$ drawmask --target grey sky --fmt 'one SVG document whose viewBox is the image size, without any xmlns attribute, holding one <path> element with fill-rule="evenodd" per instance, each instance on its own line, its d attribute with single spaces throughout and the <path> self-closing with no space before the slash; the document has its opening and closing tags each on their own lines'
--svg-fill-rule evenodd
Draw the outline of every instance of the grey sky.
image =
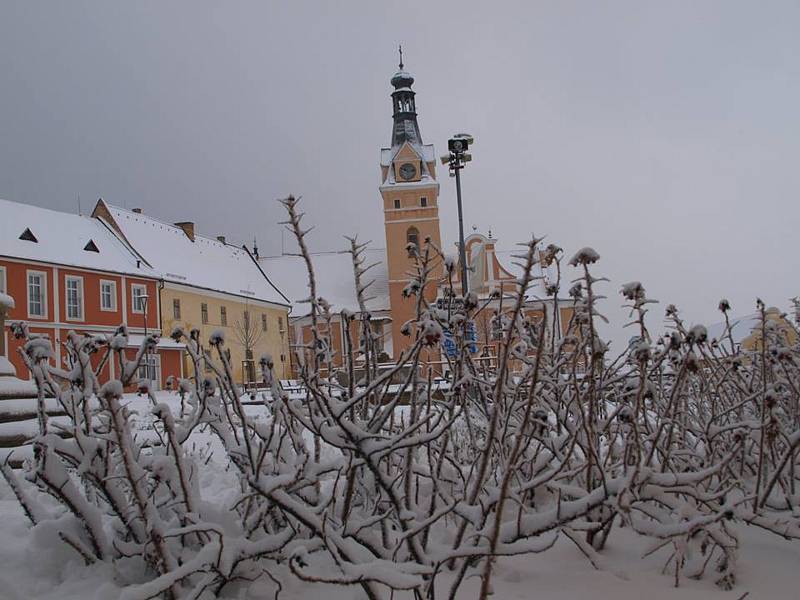
<svg viewBox="0 0 800 600">
<path fill-rule="evenodd" d="M 689 321 L 717 321 L 717 299 L 727 295 L 738 315 L 752 311 L 756 295 L 785 309 L 789 297 L 799 293 L 797 241 L 800 135 L 800 4 L 793 2 L 527 2 L 513 3 L 253 2 L 0 2 L 0 198 L 74 211 L 79 193 L 85 210 L 99 197 L 169 220 L 195 220 L 200 232 L 246 242 L 256 233 L 262 253 L 280 253 L 279 210 L 274 200 L 291 192 L 304 196 L 317 250 L 338 247 L 345 232 L 383 242 L 378 189 L 379 148 L 389 142 L 391 126 L 390 78 L 397 66 L 396 44 L 404 44 L 407 69 L 413 73 L 423 138 L 442 152 L 449 134 L 466 130 L 475 136 L 474 160 L 464 175 L 466 223 L 491 228 L 506 248 L 534 231 L 563 246 L 569 255 L 582 245 L 591 245 L 603 256 L 596 273 L 608 276 L 606 311 L 618 319 L 619 283 L 638 278 L 659 301 L 657 324 L 667 302 L 677 303 Z M 452 181 L 442 176 L 442 235 L 453 242 L 456 223 Z"/>
</svg>

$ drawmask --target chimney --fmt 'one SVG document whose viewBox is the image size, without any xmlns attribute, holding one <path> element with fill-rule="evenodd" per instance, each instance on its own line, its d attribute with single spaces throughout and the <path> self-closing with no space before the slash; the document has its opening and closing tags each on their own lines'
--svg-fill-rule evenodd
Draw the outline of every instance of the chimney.
<svg viewBox="0 0 800 600">
<path fill-rule="evenodd" d="M 195 241 L 194 222 L 176 222 L 174 225 L 181 228 L 189 239 L 194 242 Z"/>
<path fill-rule="evenodd" d="M 218 235 L 217 238 L 218 241 L 223 244 L 226 244 L 226 237 L 223 235 Z"/>
<path fill-rule="evenodd" d="M 134 208 L 133 207 L 132 212 L 138 214 L 143 214 L 143 209 L 141 208 Z"/>
</svg>

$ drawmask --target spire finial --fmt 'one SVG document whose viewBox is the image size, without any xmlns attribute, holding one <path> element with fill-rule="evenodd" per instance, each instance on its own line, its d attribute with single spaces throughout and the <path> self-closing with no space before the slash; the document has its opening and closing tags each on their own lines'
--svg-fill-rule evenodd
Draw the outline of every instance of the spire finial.
<svg viewBox="0 0 800 600">
<path fill-rule="evenodd" d="M 399 58 L 400 56 L 399 66 L 400 70 L 402 70 L 404 66 L 403 61 L 403 56 L 402 45 L 399 45 Z"/>
</svg>

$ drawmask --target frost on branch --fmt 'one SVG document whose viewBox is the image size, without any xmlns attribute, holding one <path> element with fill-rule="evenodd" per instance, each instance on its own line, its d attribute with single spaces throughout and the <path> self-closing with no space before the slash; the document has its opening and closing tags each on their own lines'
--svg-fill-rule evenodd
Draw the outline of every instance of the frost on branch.
<svg viewBox="0 0 800 600">
<path fill-rule="evenodd" d="M 530 240 L 516 258 L 521 270 L 515 290 L 498 308 L 475 296 L 460 298 L 452 284 L 453 268 L 428 239 L 412 254 L 407 290 L 415 314 L 403 327 L 410 344 L 393 365 L 379 365 L 379 342 L 366 307 L 370 285 L 362 244 L 348 237 L 359 310 L 353 313 L 327 303 L 317 285 L 297 199 L 282 202 L 309 276 L 310 338 L 297 347 L 302 393 L 281 389 L 270 355 L 260 357 L 261 392 L 241 398 L 234 382 L 223 335 L 212 334 L 205 349 L 197 331 L 174 330 L 171 337 L 185 345 L 187 373 L 173 384 L 179 405 L 143 386 L 150 406 L 135 416 L 122 392 L 134 379 L 152 339 L 145 340 L 133 361 L 125 356 L 126 328 L 105 339 L 70 335 L 64 346 L 69 369 L 50 365 L 51 346 L 20 324 L 13 329 L 23 340 L 22 356 L 44 394 L 54 394 L 67 419 L 52 423 L 42 409 L 34 456 L 23 475 L 1 469 L 31 522 L 58 528 L 60 538 L 83 562 L 111 564 L 127 598 L 203 598 L 247 596 L 244 587 L 261 584 L 279 595 L 290 580 L 333 586 L 356 586 L 367 599 L 391 598 L 394 591 L 409 590 L 418 598 L 468 598 L 465 582 L 476 579 L 480 599 L 492 594 L 495 569 L 504 556 L 547 552 L 559 538 L 575 546 L 594 568 L 607 569 L 605 555 L 622 526 L 647 540 L 647 553 L 660 553 L 677 585 L 685 578 L 707 578 L 724 588 L 736 587 L 741 528 L 753 526 L 799 540 L 800 349 L 760 306 L 759 342 L 752 350 L 710 340 L 705 326 L 686 326 L 675 306 L 667 306 L 668 335 L 650 334 L 645 285 L 632 281 L 620 289 L 635 337 L 618 357 L 596 328 L 603 281 L 590 272 L 598 253 L 585 247 L 572 260 L 579 273 L 567 300 L 551 295 L 552 309 L 540 315 L 528 310 L 525 295 L 545 259 L 560 284 L 560 247 L 540 251 L 537 239 Z M 428 360 L 448 334 L 459 349 L 468 346 L 468 324 L 486 315 L 498 353 L 492 366 L 478 365 L 468 351 L 446 356 L 447 378 Z M 115 361 L 122 379 L 100 386 L 88 354 Z M 342 356 L 334 354 L 329 341 L 333 316 L 344 319 Z M 556 336 L 549 316 L 565 305 L 573 309 L 562 336 Z M 439 304 L 430 304 L 422 289 L 443 288 Z M 212 495 L 208 483 L 223 479 L 226 494 Z M 197 448 L 211 443 L 220 450 L 212 459 Z"/>
</svg>

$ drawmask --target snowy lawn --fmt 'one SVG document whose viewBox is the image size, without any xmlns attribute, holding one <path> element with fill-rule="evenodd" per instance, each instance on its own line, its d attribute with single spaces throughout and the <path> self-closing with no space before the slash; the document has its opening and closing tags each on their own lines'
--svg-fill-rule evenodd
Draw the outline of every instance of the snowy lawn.
<svg viewBox="0 0 800 600">
<path fill-rule="evenodd" d="M 737 586 L 731 591 L 721 591 L 708 579 L 701 581 L 681 579 L 679 589 L 674 588 L 674 570 L 670 567 L 665 575 L 661 572 L 669 552 L 664 549 L 645 559 L 640 557 L 650 542 L 627 529 L 615 528 L 603 556 L 607 562 L 604 571 L 595 570 L 571 542 L 563 536 L 553 549 L 543 554 L 499 559 L 493 584 L 495 599 L 571 600 L 586 598 L 624 600 L 713 599 L 740 600 L 747 592 L 750 599 L 776 599 L 797 597 L 797 567 L 800 563 L 800 545 L 754 528 L 738 525 L 742 541 Z M 52 522 L 32 529 L 6 483 L 0 479 L 0 600 L 37 598 L 43 600 L 106 600 L 119 598 L 121 591 L 108 564 L 86 567 L 78 555 L 59 539 Z M 209 468 L 203 472 L 200 484 L 204 500 L 224 505 L 237 497 L 235 476 L 228 468 L 222 449 L 211 435 L 204 431 L 193 434 L 190 443 L 198 452 L 210 455 Z M 271 573 L 283 584 L 282 599 L 323 598 L 327 600 L 353 600 L 365 597 L 359 587 L 320 586 L 299 581 L 284 568 L 268 562 Z M 276 588 L 269 580 L 265 579 L 248 586 L 229 586 L 223 598 L 250 600 L 273 598 Z M 137 428 L 143 429 L 151 419 L 148 399 L 130 395 L 124 398 L 139 414 Z M 459 597 L 477 598 L 479 578 L 472 578 L 459 590 Z M 163 392 L 157 395 L 176 412 L 181 408 L 178 396 Z M 255 416 L 265 409 L 250 405 L 246 411 Z M 395 592 L 393 599 L 412 598 L 411 594 Z M 449 576 L 441 579 L 441 590 L 445 591 Z"/>
</svg>

